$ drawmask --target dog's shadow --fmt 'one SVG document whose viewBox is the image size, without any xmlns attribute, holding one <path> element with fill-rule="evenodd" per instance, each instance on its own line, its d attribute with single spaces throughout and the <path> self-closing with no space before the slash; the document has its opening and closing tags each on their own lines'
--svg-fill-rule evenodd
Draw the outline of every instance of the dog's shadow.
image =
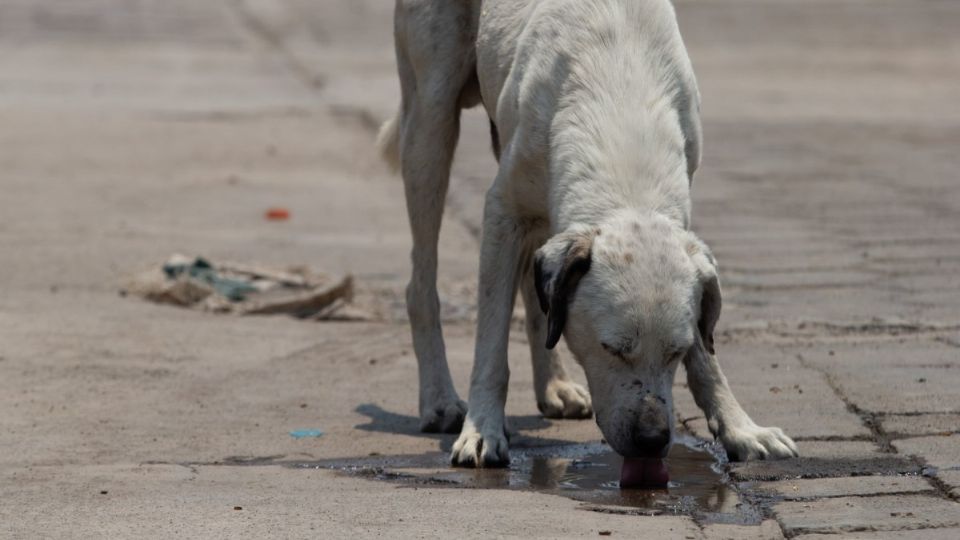
<svg viewBox="0 0 960 540">
<path fill-rule="evenodd" d="M 355 411 L 369 418 L 368 423 L 358 424 L 353 428 L 366 431 L 414 436 L 433 439 L 438 441 L 439 449 L 444 452 L 449 452 L 456 438 L 456 434 L 429 433 L 421 432 L 419 428 L 419 419 L 414 416 L 405 415 L 388 411 L 377 405 L 368 403 L 357 406 Z M 531 448 L 547 446 L 574 444 L 572 441 L 539 437 L 518 432 L 526 432 L 543 430 L 555 424 L 539 415 L 523 415 L 521 416 L 509 416 L 507 421 L 510 432 L 510 448 Z"/>
</svg>

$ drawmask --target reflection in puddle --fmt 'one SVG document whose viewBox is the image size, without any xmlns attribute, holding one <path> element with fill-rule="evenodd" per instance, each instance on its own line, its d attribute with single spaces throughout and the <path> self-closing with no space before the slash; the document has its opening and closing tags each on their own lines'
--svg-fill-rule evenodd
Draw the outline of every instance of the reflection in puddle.
<svg viewBox="0 0 960 540">
<path fill-rule="evenodd" d="M 735 491 L 728 486 L 714 456 L 703 447 L 703 443 L 690 437 L 678 437 L 667 459 L 671 481 L 666 489 L 619 489 L 618 481 L 622 459 L 606 445 L 598 443 L 547 447 L 511 449 L 511 465 L 509 469 L 455 469 L 448 466 L 448 455 L 439 452 L 413 456 L 381 456 L 284 464 L 299 468 L 325 468 L 402 484 L 462 488 L 525 490 L 560 495 L 597 506 L 610 507 L 609 511 L 635 511 L 639 513 L 679 513 L 693 515 L 705 521 L 745 523 L 756 522 L 760 517 L 746 505 L 741 505 Z"/>
</svg>

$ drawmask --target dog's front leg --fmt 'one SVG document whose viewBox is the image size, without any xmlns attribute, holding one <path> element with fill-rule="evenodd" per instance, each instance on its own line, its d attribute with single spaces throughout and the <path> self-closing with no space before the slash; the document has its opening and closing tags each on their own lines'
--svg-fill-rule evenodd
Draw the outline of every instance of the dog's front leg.
<svg viewBox="0 0 960 540">
<path fill-rule="evenodd" d="M 704 411 L 710 431 L 724 447 L 731 461 L 744 461 L 754 459 L 778 459 L 798 456 L 797 445 L 778 427 L 759 427 L 743 409 L 734 396 L 720 367 L 715 355 L 709 353 L 698 340 L 685 359 L 689 387 L 698 406 Z"/>
<path fill-rule="evenodd" d="M 517 285 L 524 232 L 516 219 L 503 210 L 498 196 L 491 190 L 485 204 L 480 263 L 478 299 L 478 321 L 474 362 L 469 393 L 467 416 L 461 433 L 452 450 L 451 461 L 454 465 L 476 467 L 505 466 L 509 464 L 508 443 L 505 432 L 505 405 L 509 375 L 507 353 L 510 325 Z"/>
</svg>

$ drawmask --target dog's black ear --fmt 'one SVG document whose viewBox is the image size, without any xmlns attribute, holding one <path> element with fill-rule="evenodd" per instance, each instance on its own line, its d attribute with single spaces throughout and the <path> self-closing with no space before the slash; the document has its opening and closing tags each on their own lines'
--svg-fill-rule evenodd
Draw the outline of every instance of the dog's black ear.
<svg viewBox="0 0 960 540">
<path fill-rule="evenodd" d="M 707 351 L 711 354 L 715 354 L 713 333 L 721 311 L 722 302 L 717 263 L 709 249 L 702 241 L 691 233 L 691 239 L 687 245 L 687 251 L 696 267 L 701 288 L 700 310 L 698 321 L 698 329 L 703 343 Z"/>
<path fill-rule="evenodd" d="M 545 345 L 547 349 L 553 349 L 559 341 L 566 323 L 568 306 L 580 280 L 589 270 L 591 263 L 591 251 L 593 239 L 596 235 L 596 231 L 563 233 L 552 238 L 535 253 L 534 260 L 534 276 L 536 292 L 541 309 L 547 316 L 547 336 Z"/>
</svg>

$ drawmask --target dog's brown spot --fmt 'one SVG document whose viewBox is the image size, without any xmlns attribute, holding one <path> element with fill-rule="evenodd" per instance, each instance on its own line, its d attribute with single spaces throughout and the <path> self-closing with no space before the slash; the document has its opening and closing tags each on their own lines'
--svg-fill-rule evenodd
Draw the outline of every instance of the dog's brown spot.
<svg viewBox="0 0 960 540">
<path fill-rule="evenodd" d="M 633 263 L 634 259 L 633 255 L 630 253 L 626 253 L 623 258 L 625 263 L 629 264 Z"/>
</svg>

